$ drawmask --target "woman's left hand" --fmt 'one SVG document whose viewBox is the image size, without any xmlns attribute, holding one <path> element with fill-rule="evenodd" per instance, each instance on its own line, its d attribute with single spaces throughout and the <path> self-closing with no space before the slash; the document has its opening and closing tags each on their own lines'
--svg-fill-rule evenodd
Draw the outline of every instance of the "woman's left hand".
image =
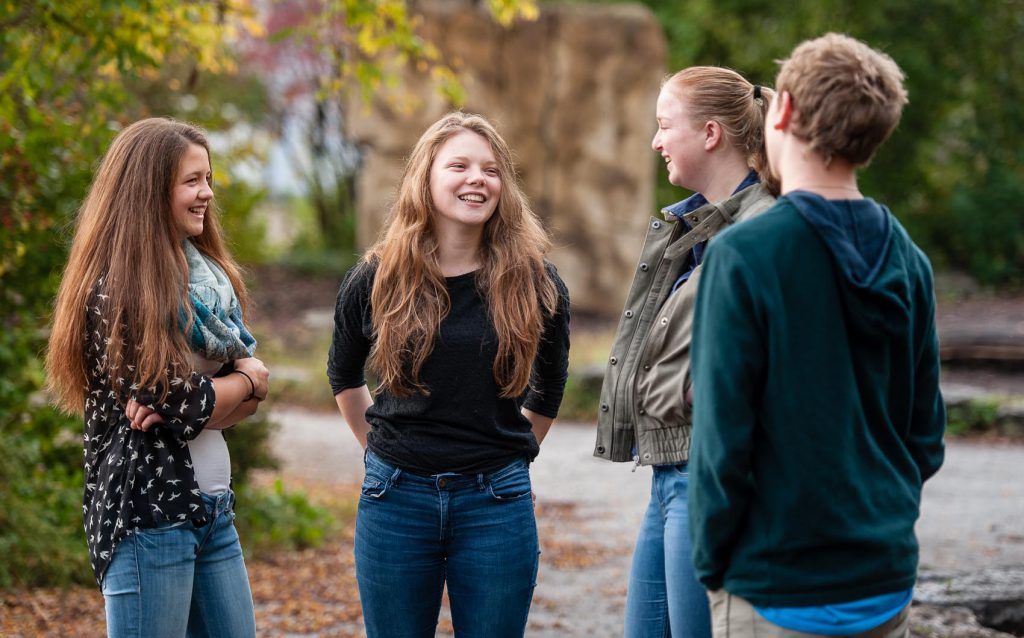
<svg viewBox="0 0 1024 638">
<path fill-rule="evenodd" d="M 129 400 L 126 409 L 126 415 L 131 420 L 130 429 L 140 430 L 145 432 L 155 424 L 164 422 L 163 417 L 151 408 L 143 405 L 134 400 Z"/>
</svg>

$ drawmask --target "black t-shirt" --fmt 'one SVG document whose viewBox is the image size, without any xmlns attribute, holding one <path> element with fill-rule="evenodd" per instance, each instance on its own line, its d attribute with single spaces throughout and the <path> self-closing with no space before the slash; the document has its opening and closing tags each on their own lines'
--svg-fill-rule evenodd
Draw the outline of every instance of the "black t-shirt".
<svg viewBox="0 0 1024 638">
<path fill-rule="evenodd" d="M 516 399 L 502 398 L 492 372 L 497 352 L 497 338 L 484 301 L 476 285 L 475 272 L 445 279 L 452 305 L 420 373 L 420 382 L 430 390 L 429 396 L 418 392 L 401 399 L 385 391 L 376 394 L 365 416 L 372 429 L 367 438 L 370 450 L 397 466 L 418 474 L 489 472 L 520 458 L 533 459 L 540 450 L 529 421 L 521 413 L 522 406 L 553 419 L 557 414 L 567 376 L 569 339 L 569 302 L 567 289 L 550 263 L 545 269 L 555 284 L 559 297 L 555 313 L 546 319 L 528 390 Z M 337 296 L 334 333 L 326 370 L 334 393 L 365 385 L 364 367 L 374 339 L 370 301 L 376 267 L 362 262 L 347 273 Z"/>
</svg>

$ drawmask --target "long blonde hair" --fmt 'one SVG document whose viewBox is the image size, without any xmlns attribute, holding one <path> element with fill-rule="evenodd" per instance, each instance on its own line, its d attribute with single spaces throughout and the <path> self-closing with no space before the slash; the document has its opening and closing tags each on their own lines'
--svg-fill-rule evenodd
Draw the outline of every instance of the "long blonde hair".
<svg viewBox="0 0 1024 638">
<path fill-rule="evenodd" d="M 370 367 L 378 376 L 381 389 L 405 397 L 414 391 L 426 394 L 430 391 L 420 383 L 419 375 L 451 304 L 438 259 L 438 244 L 433 222 L 435 208 L 430 195 L 430 171 L 440 146 L 457 132 L 472 131 L 488 141 L 494 154 L 502 183 L 497 209 L 484 226 L 480 269 L 475 282 L 484 298 L 497 335 L 498 351 L 492 370 L 503 397 L 516 397 L 526 389 L 543 330 L 544 318 L 553 314 L 557 303 L 557 290 L 545 270 L 544 257 L 551 243 L 518 184 L 510 149 L 491 124 L 481 116 L 456 112 L 447 114 L 427 129 L 415 146 L 405 166 L 390 221 L 379 241 L 366 252 L 363 260 L 377 267 L 371 298 L 373 327 L 376 339 L 369 358 Z"/>
<path fill-rule="evenodd" d="M 193 369 L 185 331 L 193 321 L 188 295 L 188 271 L 181 240 L 171 214 L 171 194 L 181 158 L 192 143 L 210 151 L 204 134 L 192 125 L 166 118 L 150 118 L 133 123 L 117 135 L 102 161 L 76 219 L 73 241 L 56 300 L 46 361 L 48 387 L 56 403 L 69 412 L 82 413 L 88 381 L 85 356 L 86 305 L 102 277 L 106 322 L 96 326 L 102 344 L 110 378 L 121 377 L 145 387 L 161 385 L 166 393 L 168 374 L 180 375 Z M 225 270 L 244 310 L 249 298 L 239 268 L 225 248 L 215 206 L 212 201 L 207 209 L 202 233 L 190 240 Z"/>
<path fill-rule="evenodd" d="M 755 86 L 735 71 L 724 67 L 706 66 L 695 66 L 680 70 L 669 78 L 664 85 L 679 101 L 685 101 L 694 122 L 702 123 L 711 120 L 718 122 L 725 134 L 728 141 L 746 157 L 748 166 L 757 172 L 763 183 L 770 192 L 777 193 L 779 189 L 778 181 L 769 168 L 764 137 L 765 114 L 776 92 L 766 87 L 757 87 L 755 97 Z"/>
</svg>

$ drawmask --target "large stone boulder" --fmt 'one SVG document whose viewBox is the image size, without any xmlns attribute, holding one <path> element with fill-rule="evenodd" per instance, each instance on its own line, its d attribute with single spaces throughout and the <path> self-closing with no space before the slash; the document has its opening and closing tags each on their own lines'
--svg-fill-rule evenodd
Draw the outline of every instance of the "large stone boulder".
<svg viewBox="0 0 1024 638">
<path fill-rule="evenodd" d="M 464 110 L 483 114 L 495 124 L 515 152 L 522 183 L 536 211 L 555 236 L 552 258 L 570 288 L 574 309 L 610 314 L 620 311 L 642 242 L 647 218 L 654 213 L 653 187 L 658 159 L 649 147 L 655 129 L 654 105 L 665 70 L 666 47 L 662 31 L 654 15 L 641 5 L 543 5 L 537 21 L 521 21 L 507 29 L 496 24 L 480 6 L 454 2 L 417 5 L 424 37 L 436 44 L 456 71 L 468 94 Z M 364 160 L 357 187 L 358 239 L 363 248 L 376 238 L 393 198 L 405 157 L 424 129 L 451 108 L 423 77 L 411 75 L 403 87 L 423 101 L 410 110 L 378 97 L 370 106 L 351 105 L 345 133 L 364 148 Z"/>
</svg>

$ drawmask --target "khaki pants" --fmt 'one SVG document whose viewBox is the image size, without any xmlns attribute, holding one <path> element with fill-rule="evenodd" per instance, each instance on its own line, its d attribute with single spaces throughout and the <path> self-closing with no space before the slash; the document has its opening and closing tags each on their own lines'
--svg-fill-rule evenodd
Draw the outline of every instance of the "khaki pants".
<svg viewBox="0 0 1024 638">
<path fill-rule="evenodd" d="M 821 638 L 816 634 L 812 634 L 790 630 L 771 623 L 758 614 L 749 602 L 720 589 L 709 593 L 714 638 Z M 871 630 L 851 635 L 849 638 L 905 638 L 909 636 L 909 605 L 890 620 Z"/>
</svg>

